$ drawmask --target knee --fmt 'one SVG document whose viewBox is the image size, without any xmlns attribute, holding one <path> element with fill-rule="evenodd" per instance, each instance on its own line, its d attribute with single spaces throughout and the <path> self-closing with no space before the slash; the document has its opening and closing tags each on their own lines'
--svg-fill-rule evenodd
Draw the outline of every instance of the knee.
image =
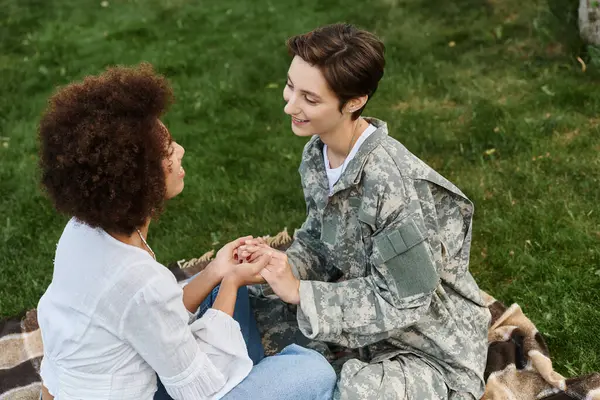
<svg viewBox="0 0 600 400">
<path fill-rule="evenodd" d="M 312 386 L 313 385 L 320 388 L 332 388 L 335 386 L 337 377 L 333 368 L 326 359 L 322 355 L 315 351 L 294 344 L 286 347 L 282 352 L 282 354 L 289 353 L 295 354 L 297 358 L 303 379 L 304 383 Z"/>
<path fill-rule="evenodd" d="M 314 358 L 309 366 L 308 365 L 306 371 L 310 371 L 310 375 L 309 380 L 319 386 L 323 388 L 332 388 L 335 386 L 337 378 L 335 372 L 333 368 L 324 357 L 317 353 L 320 358 Z"/>
</svg>

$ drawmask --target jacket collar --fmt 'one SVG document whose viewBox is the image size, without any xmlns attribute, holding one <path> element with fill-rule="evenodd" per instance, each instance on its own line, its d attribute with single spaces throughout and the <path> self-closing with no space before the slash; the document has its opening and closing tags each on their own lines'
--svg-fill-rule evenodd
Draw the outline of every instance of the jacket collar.
<svg viewBox="0 0 600 400">
<path fill-rule="evenodd" d="M 328 198 L 328 185 L 325 167 L 323 157 L 323 143 L 319 137 L 315 136 L 308 144 L 305 154 L 304 161 L 307 163 L 306 168 L 300 168 L 300 172 L 303 182 L 307 183 L 306 188 L 319 207 L 322 208 L 326 205 Z M 383 121 L 373 118 L 365 118 L 368 122 L 376 127 L 376 131 L 364 141 L 355 156 L 348 164 L 338 181 L 334 186 L 332 196 L 339 192 L 347 189 L 359 183 L 365 165 L 369 155 L 385 138 L 388 134 L 387 124 Z"/>
</svg>

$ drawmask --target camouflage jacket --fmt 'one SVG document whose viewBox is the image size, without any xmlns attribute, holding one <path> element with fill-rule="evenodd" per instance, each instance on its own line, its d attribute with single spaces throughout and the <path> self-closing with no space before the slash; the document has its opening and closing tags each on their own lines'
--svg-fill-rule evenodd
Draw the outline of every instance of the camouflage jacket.
<svg viewBox="0 0 600 400">
<path fill-rule="evenodd" d="M 484 388 L 483 375 L 487 352 L 487 334 L 490 316 L 481 298 L 477 284 L 468 270 L 472 223 L 473 205 L 459 189 L 411 153 L 400 143 L 388 135 L 387 126 L 383 121 L 367 119 L 378 128 L 362 145 L 334 187 L 332 196 L 328 197 L 328 183 L 322 155 L 323 144 L 317 135 L 305 145 L 300 171 L 307 208 L 307 219 L 297 232 L 287 254 L 294 273 L 301 279 L 300 290 L 301 301 L 297 314 L 299 328 L 308 338 L 337 344 L 351 348 L 365 348 L 370 350 L 373 362 L 389 359 L 403 353 L 412 353 L 420 357 L 443 375 L 450 389 L 480 396 Z"/>
</svg>

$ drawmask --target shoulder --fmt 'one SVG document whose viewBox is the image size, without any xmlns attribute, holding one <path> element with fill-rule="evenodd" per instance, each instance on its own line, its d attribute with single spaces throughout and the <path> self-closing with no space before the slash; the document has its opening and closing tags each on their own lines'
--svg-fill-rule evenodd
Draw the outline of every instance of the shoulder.
<svg viewBox="0 0 600 400">
<path fill-rule="evenodd" d="M 157 295 L 165 294 L 169 292 L 181 290 L 173 274 L 165 267 L 161 264 L 151 259 L 139 260 L 138 258 L 137 262 L 124 266 L 125 270 L 121 274 L 118 279 L 117 285 L 123 288 L 123 291 L 131 298 L 147 292 L 151 292 Z"/>
<path fill-rule="evenodd" d="M 366 158 L 361 178 L 361 183 L 363 191 L 363 203 L 370 205 L 371 214 L 377 213 L 379 223 L 385 223 L 379 220 L 393 219 L 404 213 L 409 213 L 418 204 L 414 201 L 419 197 L 417 187 L 424 178 L 436 173 L 395 139 L 386 135 L 382 137 Z"/>
<path fill-rule="evenodd" d="M 180 335 L 180 330 L 189 323 L 190 315 L 183 303 L 183 291 L 171 273 L 165 267 L 147 264 L 135 266 L 127 275 L 131 280 L 127 282 L 122 281 L 126 286 L 125 293 L 128 293 L 118 315 L 117 330 L 119 337 L 129 340 L 138 340 L 131 338 L 150 334 L 160 336 L 165 329 L 178 329 L 172 332 L 176 336 Z M 144 277 L 139 277 L 145 273 Z"/>
<path fill-rule="evenodd" d="M 106 286 L 100 295 L 96 312 L 98 316 L 108 321 L 114 321 L 119 332 L 122 332 L 123 323 L 127 315 L 144 315 L 149 316 L 161 309 L 172 307 L 173 301 L 182 298 L 182 290 L 171 273 L 165 267 L 150 259 L 122 265 L 121 271 L 117 273 L 111 283 Z"/>
<path fill-rule="evenodd" d="M 183 306 L 182 300 L 183 290 L 177 283 L 173 274 L 160 264 L 150 259 L 149 261 L 132 265 L 119 278 L 111 290 L 113 293 L 104 293 L 107 298 L 121 299 L 123 303 L 121 318 L 134 315 L 149 315 L 157 313 L 166 314 Z"/>
<path fill-rule="evenodd" d="M 173 274 L 162 265 L 153 259 L 146 251 L 121 242 L 111 236 L 99 228 L 94 228 L 72 218 L 67 224 L 59 241 L 55 257 L 55 274 L 59 277 L 62 284 L 79 285 L 80 288 L 100 294 L 108 288 L 115 286 L 128 295 L 145 285 L 149 281 L 160 278 L 174 280 Z"/>
<path fill-rule="evenodd" d="M 437 202 L 440 196 L 450 195 L 454 198 L 459 199 L 466 204 L 471 204 L 470 200 L 460 189 L 418 157 L 411 152 L 398 141 L 391 137 L 386 137 L 370 155 L 365 166 L 363 176 L 365 191 L 377 191 L 381 193 L 379 203 L 392 203 L 392 208 L 398 207 L 402 204 L 406 205 L 413 200 L 428 200 Z"/>
<path fill-rule="evenodd" d="M 375 164 L 378 164 L 380 168 L 387 168 L 394 169 L 407 178 L 416 179 L 421 179 L 433 169 L 422 160 L 410 151 L 401 143 L 393 137 L 386 136 L 379 144 L 373 153 Z"/>
<path fill-rule="evenodd" d="M 406 157 L 402 155 L 406 149 L 396 140 L 386 135 L 368 155 L 365 161 L 362 173 L 362 179 L 363 185 L 370 189 L 376 189 L 380 191 L 386 188 L 390 190 L 401 190 L 407 180 L 411 180 L 410 171 L 406 170 L 405 161 Z"/>
<path fill-rule="evenodd" d="M 121 246 L 113 246 L 109 244 L 102 261 L 95 270 L 105 276 L 98 275 L 98 285 L 89 283 L 96 286 L 94 291 L 98 297 L 98 307 L 95 311 L 111 320 L 120 320 L 125 312 L 134 303 L 139 305 L 160 303 L 180 294 L 181 290 L 173 274 L 165 267 L 156 261 L 145 252 L 127 245 Z"/>
<path fill-rule="evenodd" d="M 396 185 L 399 180 L 405 184 L 413 185 L 417 182 L 421 182 L 425 181 L 435 184 L 459 195 L 464 197 L 464 194 L 453 184 L 441 175 L 424 161 L 411 152 L 401 143 L 392 137 L 386 136 L 379 142 L 377 147 L 370 154 L 364 169 L 366 179 L 371 180 L 388 180 L 390 184 Z"/>
</svg>

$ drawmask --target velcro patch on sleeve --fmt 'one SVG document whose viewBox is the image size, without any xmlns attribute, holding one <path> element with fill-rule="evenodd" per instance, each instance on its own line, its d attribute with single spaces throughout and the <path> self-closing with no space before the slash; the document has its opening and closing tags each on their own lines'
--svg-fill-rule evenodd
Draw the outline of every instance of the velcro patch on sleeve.
<svg viewBox="0 0 600 400">
<path fill-rule="evenodd" d="M 377 264 L 376 268 L 386 268 L 395 281 L 399 296 L 403 298 L 433 292 L 439 281 L 434 262 L 428 249 L 427 234 L 423 222 L 416 218 L 409 218 L 403 223 L 391 231 L 381 234 L 374 238 L 373 251 L 373 261 Z"/>
</svg>

